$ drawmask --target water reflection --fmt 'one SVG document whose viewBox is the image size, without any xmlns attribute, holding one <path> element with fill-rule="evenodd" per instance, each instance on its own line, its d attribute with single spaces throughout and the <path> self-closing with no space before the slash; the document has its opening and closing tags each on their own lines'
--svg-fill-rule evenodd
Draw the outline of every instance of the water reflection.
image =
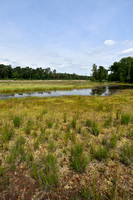
<svg viewBox="0 0 133 200">
<path fill-rule="evenodd" d="M 97 88 L 93 88 L 91 94 L 92 95 L 98 95 L 102 96 L 106 94 L 107 93 L 108 95 L 109 90 L 108 89 L 108 85 L 107 87 L 103 87 L 99 88 L 101 87 Z"/>
<path fill-rule="evenodd" d="M 104 86 L 91 89 L 90 88 L 86 89 L 77 89 L 64 91 L 60 90 L 55 91 L 35 92 L 23 93 L 9 94 L 0 94 L 0 99 L 4 99 L 17 98 L 22 98 L 31 96 L 40 97 L 48 97 L 65 96 L 70 96 L 77 95 L 88 96 L 99 95 L 101 96 L 112 95 L 120 91 L 120 90 L 129 89 L 133 89 L 133 86 L 121 85 L 111 85 L 109 86 Z"/>
</svg>

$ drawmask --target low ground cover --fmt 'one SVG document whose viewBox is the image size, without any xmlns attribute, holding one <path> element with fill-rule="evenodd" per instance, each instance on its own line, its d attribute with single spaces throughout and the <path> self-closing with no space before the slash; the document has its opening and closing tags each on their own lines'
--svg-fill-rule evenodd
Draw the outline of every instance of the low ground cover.
<svg viewBox="0 0 133 200">
<path fill-rule="evenodd" d="M 42 91 L 59 90 L 70 90 L 75 89 L 90 88 L 98 86 L 100 86 L 108 84 L 109 83 L 101 83 L 91 82 L 88 80 L 0 80 L 0 93 L 8 93 L 23 92 L 38 91 Z M 116 83 L 112 83 L 110 84 L 114 84 Z"/>
<path fill-rule="evenodd" d="M 0 199 L 63 199 L 99 199 L 103 200 L 118 199 L 133 199 L 133 112 L 133 92 L 128 90 L 116 95 L 104 97 L 96 96 L 78 96 L 51 98 L 37 98 L 33 97 L 18 99 L 0 100 Z"/>
</svg>

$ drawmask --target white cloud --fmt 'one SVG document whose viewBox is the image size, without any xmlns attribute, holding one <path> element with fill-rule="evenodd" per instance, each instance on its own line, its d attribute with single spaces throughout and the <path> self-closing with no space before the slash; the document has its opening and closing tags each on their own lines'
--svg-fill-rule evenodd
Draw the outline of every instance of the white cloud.
<svg viewBox="0 0 133 200">
<path fill-rule="evenodd" d="M 133 48 L 128 48 L 130 49 L 126 49 L 122 51 L 122 55 L 123 54 L 133 53 Z"/>
<path fill-rule="evenodd" d="M 116 44 L 116 41 L 112 40 L 106 40 L 104 43 L 105 46 L 110 46 Z"/>
</svg>

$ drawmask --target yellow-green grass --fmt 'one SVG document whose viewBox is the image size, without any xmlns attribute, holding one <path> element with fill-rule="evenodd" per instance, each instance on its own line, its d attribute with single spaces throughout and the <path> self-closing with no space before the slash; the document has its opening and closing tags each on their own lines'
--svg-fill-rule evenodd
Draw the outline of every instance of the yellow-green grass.
<svg viewBox="0 0 133 200">
<path fill-rule="evenodd" d="M 77 89 L 86 88 L 90 88 L 98 86 L 106 85 L 109 83 L 104 83 L 92 82 L 84 80 L 47 80 L 43 81 L 39 80 L 30 81 L 26 80 L 21 81 L 7 80 L 1 80 L 0 83 L 0 93 L 8 93 L 30 91 L 41 91 L 58 90 L 68 90 Z M 117 83 L 113 83 L 111 84 L 115 84 Z"/>
<path fill-rule="evenodd" d="M 119 94 L 105 97 L 95 96 L 78 96 L 51 98 L 37 98 L 33 97 L 21 99 L 0 100 L 0 192 L 0 200 L 7 194 L 13 198 L 13 194 L 17 194 L 19 200 L 20 196 L 26 199 L 46 199 L 50 196 L 50 199 L 108 199 L 132 199 L 133 171 L 133 93 L 130 89 Z M 122 123 L 123 116 L 128 116 L 128 123 Z M 16 187 L 16 181 L 19 187 L 18 191 Z"/>
</svg>

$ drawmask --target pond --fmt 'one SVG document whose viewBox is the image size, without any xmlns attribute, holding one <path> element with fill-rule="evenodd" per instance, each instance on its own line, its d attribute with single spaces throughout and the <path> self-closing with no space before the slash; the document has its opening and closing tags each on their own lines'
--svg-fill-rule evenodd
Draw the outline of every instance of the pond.
<svg viewBox="0 0 133 200">
<path fill-rule="evenodd" d="M 125 85 L 109 85 L 107 86 L 103 86 L 94 88 L 82 89 L 64 90 L 49 91 L 39 92 L 25 92 L 10 94 L 0 94 L 0 99 L 20 98 L 35 96 L 36 97 L 49 97 L 66 96 L 80 95 L 83 96 L 91 96 L 95 95 L 106 96 L 115 94 L 121 91 L 121 90 L 128 89 L 133 89 L 133 86 Z"/>
</svg>

